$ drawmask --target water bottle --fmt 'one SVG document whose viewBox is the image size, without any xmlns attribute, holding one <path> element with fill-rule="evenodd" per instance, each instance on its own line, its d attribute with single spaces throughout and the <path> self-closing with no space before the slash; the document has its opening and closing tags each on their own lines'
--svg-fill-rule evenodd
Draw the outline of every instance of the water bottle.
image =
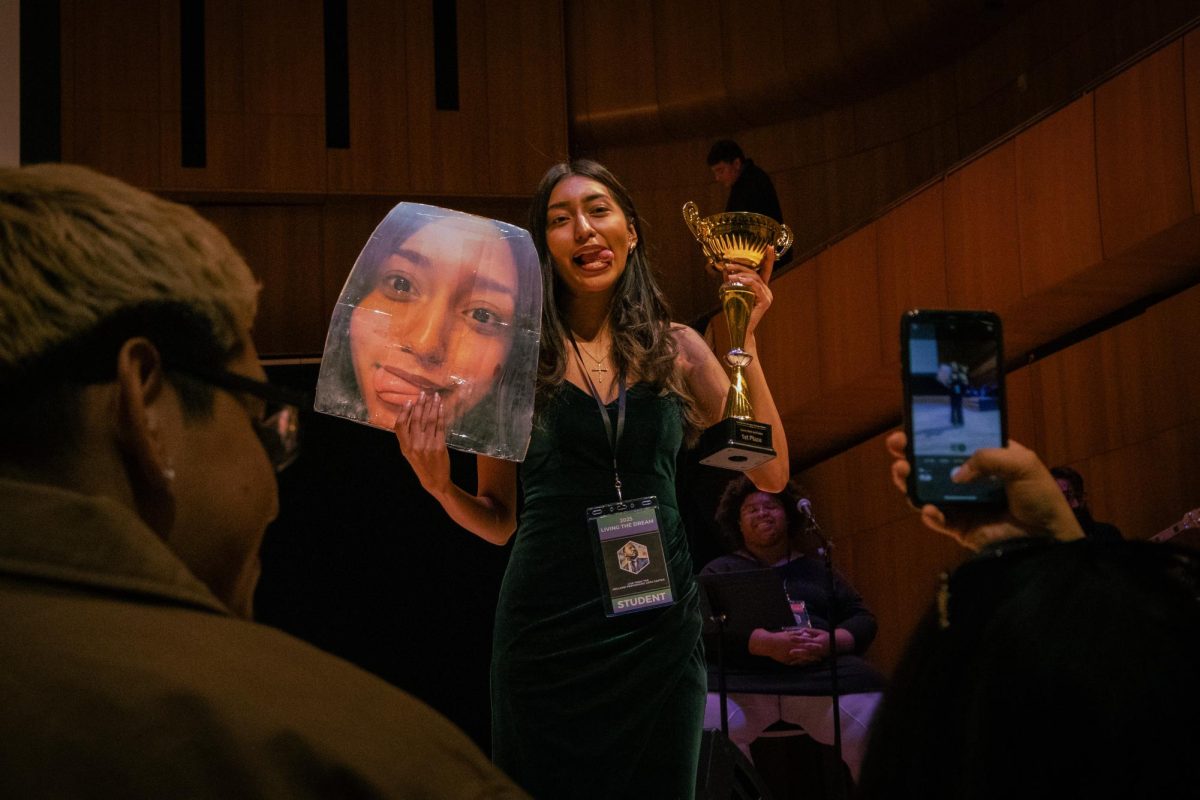
<svg viewBox="0 0 1200 800">
<path fill-rule="evenodd" d="M 794 620 L 794 627 L 802 629 L 811 627 L 810 617 L 804 600 L 793 597 L 787 589 L 785 584 L 785 592 Z"/>
</svg>

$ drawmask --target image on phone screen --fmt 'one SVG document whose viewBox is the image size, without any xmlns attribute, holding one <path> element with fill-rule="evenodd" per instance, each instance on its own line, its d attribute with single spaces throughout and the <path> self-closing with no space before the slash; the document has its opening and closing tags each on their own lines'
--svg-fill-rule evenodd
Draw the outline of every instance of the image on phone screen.
<svg viewBox="0 0 1200 800">
<path fill-rule="evenodd" d="M 912 466 L 910 492 L 918 503 L 968 504 L 1000 502 L 1000 484 L 991 480 L 960 484 L 950 481 L 951 472 L 979 448 L 1004 446 L 1006 439 L 1000 325 L 997 316 L 983 312 L 910 312 L 904 319 L 906 410 Z"/>
</svg>

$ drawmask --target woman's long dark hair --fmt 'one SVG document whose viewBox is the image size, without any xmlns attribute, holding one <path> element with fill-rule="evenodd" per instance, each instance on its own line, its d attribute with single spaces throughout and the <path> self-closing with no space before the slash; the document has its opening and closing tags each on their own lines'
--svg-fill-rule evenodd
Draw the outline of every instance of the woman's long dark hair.
<svg viewBox="0 0 1200 800">
<path fill-rule="evenodd" d="M 657 391 L 670 391 L 682 400 L 687 442 L 693 444 L 703 424 L 693 398 L 676 366 L 678 352 L 672 332 L 670 311 L 665 297 L 656 282 L 646 255 L 647 240 L 631 196 L 613 174 L 599 163 L 585 159 L 556 164 L 545 173 L 534 194 L 529 217 L 529 226 L 541 263 L 543 290 L 541 347 L 537 383 L 537 408 L 564 384 L 567 359 L 567 326 L 560 312 L 561 293 L 565 290 L 557 274 L 547 244 L 547 211 L 551 194 L 559 182 L 573 175 L 596 180 L 607 188 L 637 234 L 638 246 L 629 253 L 626 268 L 618 282 L 609 312 L 609 323 L 613 338 L 613 358 L 618 372 L 625 375 L 634 374 Z"/>
</svg>

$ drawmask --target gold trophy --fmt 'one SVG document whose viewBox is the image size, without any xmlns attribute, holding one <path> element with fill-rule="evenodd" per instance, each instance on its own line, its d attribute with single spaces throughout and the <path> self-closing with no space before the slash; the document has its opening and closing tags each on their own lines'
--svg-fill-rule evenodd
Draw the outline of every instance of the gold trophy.
<svg viewBox="0 0 1200 800">
<path fill-rule="evenodd" d="M 756 301 L 753 289 L 735 281 L 721 285 L 720 297 L 733 348 L 724 357 L 731 371 L 731 385 L 725 406 L 723 420 L 702 433 L 699 446 L 702 464 L 740 471 L 752 469 L 777 455 L 772 446 L 770 425 L 755 421 L 743 371 L 753 359 L 744 349 L 749 320 Z M 732 263 L 758 271 L 769 247 L 773 247 L 778 258 L 790 247 L 793 237 L 788 227 L 764 215 L 748 212 L 725 212 L 701 218 L 696 203 L 689 201 L 683 207 L 684 220 L 699 243 L 711 266 L 720 271 Z"/>
</svg>

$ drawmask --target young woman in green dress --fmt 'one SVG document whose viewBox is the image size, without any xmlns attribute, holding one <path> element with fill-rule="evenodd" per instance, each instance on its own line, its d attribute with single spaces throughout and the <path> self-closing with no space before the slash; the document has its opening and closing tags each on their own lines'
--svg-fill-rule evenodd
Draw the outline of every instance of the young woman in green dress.
<svg viewBox="0 0 1200 800">
<path fill-rule="evenodd" d="M 628 192 L 607 169 L 593 161 L 576 161 L 551 167 L 539 185 L 531 208 L 530 228 L 543 268 L 543 322 L 534 429 L 524 464 L 478 456 L 476 492 L 470 493 L 451 482 L 441 399 L 433 393 L 403 409 L 395 427 L 401 448 L 424 486 L 460 526 L 499 546 L 517 534 L 498 603 L 492 658 L 493 759 L 536 797 L 692 797 L 706 692 L 699 601 L 675 493 L 675 462 L 680 446 L 720 419 L 730 381 L 723 366 L 694 329 L 671 322 L 666 303 L 652 276 L 639 219 Z M 614 616 L 587 511 L 619 500 L 656 497 L 658 535 L 672 603 Z M 780 492 L 789 477 L 786 436 L 756 353 L 755 328 L 773 299 L 767 283 L 774 260 L 770 254 L 760 273 L 734 267 L 725 274 L 753 288 L 757 302 L 749 323 L 745 349 L 755 357 L 745 373 L 758 420 L 771 424 L 777 456 L 748 474 L 763 491 Z M 522 495 L 518 520 L 518 468 Z"/>
</svg>

